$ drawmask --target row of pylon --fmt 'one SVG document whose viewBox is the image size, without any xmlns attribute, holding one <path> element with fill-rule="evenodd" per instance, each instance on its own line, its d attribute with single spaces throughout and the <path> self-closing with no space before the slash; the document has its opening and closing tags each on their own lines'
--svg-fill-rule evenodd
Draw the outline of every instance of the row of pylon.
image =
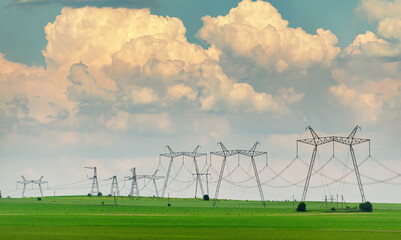
<svg viewBox="0 0 401 240">
<path fill-rule="evenodd" d="M 323 137 L 319 137 L 313 129 L 309 125 L 307 128 L 310 132 L 313 138 L 297 140 L 297 157 L 298 155 L 298 143 L 308 144 L 314 146 L 314 148 L 311 159 L 302 197 L 302 201 L 305 201 L 314 164 L 318 145 L 334 142 L 349 145 L 356 176 L 362 200 L 362 203 L 366 201 L 355 155 L 353 145 L 369 142 L 369 156 L 370 154 L 370 139 L 355 138 L 355 135 L 360 126 L 356 126 L 348 137 L 331 136 Z M 172 165 L 175 158 L 181 156 L 185 156 L 193 158 L 196 178 L 196 189 L 199 185 L 202 195 L 206 195 L 201 180 L 201 176 L 204 175 L 209 176 L 208 172 L 200 173 L 196 158 L 207 155 L 204 153 L 198 153 L 199 145 L 191 152 L 175 152 L 168 146 L 169 153 L 160 154 L 160 157 L 164 156 L 165 157 L 170 158 L 168 169 L 165 177 L 157 176 L 158 169 L 151 175 L 137 175 L 135 168 L 130 169 L 133 175 L 125 178 L 132 181 L 130 192 L 130 196 L 139 196 L 139 190 L 137 180 L 143 178 L 149 179 L 153 181 L 156 196 L 159 197 L 159 191 L 156 182 L 159 179 L 165 178 L 161 196 L 164 197 L 168 185 Z M 250 150 L 228 150 L 220 141 L 219 144 L 222 150 L 223 151 L 211 152 L 211 154 L 223 157 L 222 163 L 217 184 L 213 205 L 215 206 L 223 176 L 227 157 L 235 155 L 242 155 L 250 157 L 263 206 L 265 206 L 265 201 L 254 157 L 262 155 L 267 155 L 267 152 L 256 151 L 256 148 L 259 142 L 255 143 Z M 96 167 L 84 167 L 88 169 L 93 169 L 94 174 L 92 178 L 91 195 L 98 195 L 100 191 L 99 186 Z M 18 181 L 18 183 L 24 184 L 24 190 L 22 194 L 23 198 L 26 186 L 29 183 L 38 184 L 42 195 L 43 196 L 41 185 L 48 182 L 42 181 L 43 176 L 38 180 L 26 180 L 22 175 L 23 181 Z M 117 177 L 115 176 L 107 180 L 112 180 L 110 195 L 121 195 L 118 186 Z M 209 189 L 207 189 L 207 196 L 209 193 Z M 197 189 L 194 194 L 196 198 Z"/>
</svg>

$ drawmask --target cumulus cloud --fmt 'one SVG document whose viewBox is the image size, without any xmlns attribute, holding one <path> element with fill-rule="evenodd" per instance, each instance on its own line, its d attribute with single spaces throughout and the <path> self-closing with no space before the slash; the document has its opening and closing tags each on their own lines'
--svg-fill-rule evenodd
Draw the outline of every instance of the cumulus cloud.
<svg viewBox="0 0 401 240">
<path fill-rule="evenodd" d="M 96 84 L 96 80 L 88 71 L 88 67 L 81 63 L 77 64 L 73 64 L 70 69 L 70 74 L 67 79 L 72 83 L 67 89 L 69 98 L 74 101 L 76 101 L 85 104 L 103 104 L 107 102 L 112 102 L 116 101 L 115 93 L 106 89 L 101 88 Z"/>
<path fill-rule="evenodd" d="M 355 89 L 349 88 L 343 83 L 336 86 L 331 87 L 330 90 L 334 95 L 338 97 L 339 101 L 344 105 L 351 108 L 354 111 L 358 112 L 358 120 L 364 123 L 369 123 L 376 122 L 378 117 L 380 113 L 382 102 L 379 102 L 375 94 L 369 93 L 363 93 L 359 92 Z"/>
<path fill-rule="evenodd" d="M 290 102 L 286 101 L 277 102 L 272 94 L 258 93 L 249 83 L 240 83 L 235 79 L 228 78 L 222 69 L 218 62 L 221 51 L 213 44 L 207 49 L 187 41 L 185 35 L 186 30 L 182 22 L 176 18 L 154 16 L 146 9 L 137 10 L 104 8 L 100 9 L 87 7 L 80 9 L 64 8 L 54 23 L 49 23 L 45 29 L 49 43 L 43 53 L 49 66 L 55 68 L 62 69 L 80 61 L 88 67 L 81 71 L 86 83 L 77 84 L 69 77 L 74 86 L 69 88 L 69 96 L 75 99 L 91 96 L 93 100 L 97 99 L 101 96 L 115 102 L 121 102 L 113 106 L 129 109 L 133 106 L 146 105 L 150 104 L 157 108 L 172 106 L 178 101 L 192 101 L 192 107 L 200 106 L 200 110 L 211 111 L 219 111 L 228 109 L 237 112 L 282 112 Z M 113 95 L 108 94 L 111 90 L 119 92 L 117 100 L 113 100 Z"/>
<path fill-rule="evenodd" d="M 332 69 L 332 77 L 337 81 L 338 85 L 330 87 L 331 92 L 343 106 L 354 112 L 359 112 L 355 117 L 363 122 L 370 123 L 375 123 L 379 121 L 389 123 L 394 121 L 397 114 L 398 110 L 395 106 L 401 95 L 400 88 L 401 84 L 399 80 L 401 76 L 399 69 L 400 63 L 399 59 L 401 52 L 401 33 L 400 29 L 401 25 L 401 1 L 396 0 L 392 1 L 362 0 L 359 5 L 356 11 L 360 16 L 373 20 L 378 21 L 377 31 L 377 35 L 369 30 L 363 34 L 359 34 L 351 44 L 346 48 L 343 51 L 336 67 Z"/>
<path fill-rule="evenodd" d="M 313 65 L 318 64 L 328 66 L 341 50 L 335 46 L 337 40 L 336 36 L 329 30 L 317 29 L 316 35 L 309 34 L 300 28 L 292 28 L 288 27 L 288 21 L 284 20 L 278 12 L 270 3 L 259 0 L 255 2 L 248 0 L 243 0 L 225 16 L 220 16 L 216 17 L 206 16 L 202 18 L 204 25 L 198 34 L 200 38 L 211 44 L 213 44 L 224 51 L 232 51 L 234 55 L 241 56 L 252 59 L 254 63 L 269 69 L 273 69 L 280 72 L 290 68 L 295 68 L 306 69 Z"/>
<path fill-rule="evenodd" d="M 337 85 L 330 87 L 330 91 L 336 98 L 338 102 L 354 113 L 352 116 L 357 121 L 366 124 L 371 124 L 376 123 L 380 120 L 382 122 L 393 121 L 394 117 L 395 103 L 401 98 L 401 83 L 399 80 L 400 74 L 397 68 L 398 63 L 383 63 L 378 60 L 366 62 L 361 58 L 356 61 L 347 61 L 339 68 L 332 71 L 332 76 L 338 83 Z"/>
<path fill-rule="evenodd" d="M 123 111 L 115 111 L 115 113 L 110 116 L 104 116 L 99 120 L 109 129 L 115 131 L 123 131 L 134 130 L 140 132 L 152 132 L 171 133 L 172 129 L 172 123 L 169 114 L 164 112 L 165 113 L 144 114 L 146 113 L 131 113 Z"/>
<path fill-rule="evenodd" d="M 390 17 L 397 16 L 401 14 L 401 0 L 394 0 L 390 1 L 384 0 L 361 0 L 355 12 L 362 17 L 373 20 L 377 20 L 382 19 L 386 17 Z"/>
<path fill-rule="evenodd" d="M 41 67 L 34 66 L 30 67 L 23 64 L 15 63 L 9 61 L 0 54 L 0 110 L 4 113 L 3 117 L 12 117 L 31 119 L 43 124 L 48 124 L 59 120 L 59 116 L 65 116 L 65 111 L 69 111 L 73 109 L 73 105 L 68 100 L 64 93 L 66 88 L 66 81 L 61 81 L 56 83 L 54 78 L 57 78 L 58 74 L 53 72 L 48 72 Z M 53 79 L 50 75 L 54 77 Z"/>
<path fill-rule="evenodd" d="M 352 56 L 378 57 L 391 57 L 396 56 L 400 54 L 400 49 L 386 41 L 377 37 L 372 31 L 368 31 L 364 34 L 359 34 L 352 43 L 348 47 L 343 50 L 343 53 Z"/>
<path fill-rule="evenodd" d="M 400 15 L 392 17 L 387 17 L 380 20 L 377 28 L 378 34 L 385 38 L 393 38 L 399 40 L 401 40 L 401 12 L 400 10 Z"/>
<path fill-rule="evenodd" d="M 220 57 L 224 47 L 212 44 L 206 49 L 196 44 L 189 43 L 185 37 L 186 29 L 180 19 L 172 17 L 164 17 L 152 15 L 149 9 L 101 8 L 87 7 L 75 9 L 66 7 L 62 9 L 61 14 L 44 28 L 48 43 L 43 52 L 47 66 L 45 68 L 10 62 L 0 54 L 0 105 L 1 121 L 10 123 L 1 126 L 9 126 L 24 122 L 31 126 L 36 125 L 74 130 L 84 128 L 93 130 L 103 126 L 113 132 L 122 132 L 126 131 L 171 133 L 173 124 L 168 112 L 181 113 L 185 111 L 198 112 L 204 114 L 209 112 L 220 113 L 270 113 L 274 116 L 282 116 L 291 112 L 290 106 L 302 100 L 304 95 L 291 88 L 281 88 L 267 92 L 259 91 L 250 83 L 226 75 L 220 64 Z M 302 31 L 287 28 L 287 23 L 270 4 L 257 2 L 265 7 L 262 13 L 266 10 L 277 13 L 269 19 L 276 22 L 275 27 L 293 32 Z M 285 67 L 285 63 L 279 62 L 277 66 Z M 242 6 L 250 3 L 243 1 Z"/>
<path fill-rule="evenodd" d="M 189 100 L 194 101 L 197 97 L 197 92 L 193 89 L 190 87 L 186 86 L 182 83 L 169 87 L 167 91 L 169 97 L 176 99 L 179 99 L 183 97 L 187 98 Z"/>
</svg>

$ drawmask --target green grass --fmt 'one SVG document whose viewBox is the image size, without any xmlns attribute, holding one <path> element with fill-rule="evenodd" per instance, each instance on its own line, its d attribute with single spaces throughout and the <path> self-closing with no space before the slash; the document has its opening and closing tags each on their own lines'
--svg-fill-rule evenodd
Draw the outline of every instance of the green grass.
<svg viewBox="0 0 401 240">
<path fill-rule="evenodd" d="M 374 209 L 373 213 L 349 212 L 338 210 L 333 212 L 323 207 L 321 202 L 307 202 L 307 212 L 303 213 L 295 212 L 292 202 L 267 202 L 267 207 L 263 208 L 261 202 L 251 201 L 218 200 L 216 207 L 212 208 L 212 201 L 203 201 L 199 199 L 170 199 L 171 207 L 167 207 L 167 199 L 149 198 L 118 198 L 118 206 L 114 206 L 113 198 L 103 197 L 92 197 L 71 196 L 69 197 L 44 197 L 41 202 L 35 198 L 13 199 L 0 199 L 0 239 L 207 239 L 376 239 L 380 238 L 393 239 L 401 239 L 401 204 L 395 204 L 373 203 Z M 359 204 L 348 204 L 353 208 Z"/>
</svg>

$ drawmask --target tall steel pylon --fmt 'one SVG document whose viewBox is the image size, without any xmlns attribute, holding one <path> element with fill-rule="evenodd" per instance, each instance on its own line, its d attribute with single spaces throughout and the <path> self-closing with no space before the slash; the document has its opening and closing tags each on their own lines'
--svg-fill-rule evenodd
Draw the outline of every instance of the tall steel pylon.
<svg viewBox="0 0 401 240">
<path fill-rule="evenodd" d="M 132 176 L 126 177 L 127 180 L 132 180 L 131 185 L 130 194 L 131 198 L 135 193 L 135 196 L 139 196 L 139 192 L 138 183 L 137 184 L 138 177 L 136 173 L 136 168 L 134 167 L 129 170 L 132 172 Z"/>
<path fill-rule="evenodd" d="M 205 194 L 203 190 L 202 183 L 201 175 L 202 176 L 206 176 L 206 185 L 207 189 L 206 194 L 209 195 L 208 178 L 209 175 L 211 175 L 207 172 L 203 173 L 195 173 L 191 175 L 197 176 L 196 177 L 196 181 L 195 194 L 195 198 L 197 198 L 197 193 L 198 186 L 199 184 L 201 191 L 203 197 Z"/>
<path fill-rule="evenodd" d="M 155 192 L 157 197 L 159 197 L 159 193 L 157 185 L 156 180 L 164 178 L 164 176 L 157 176 L 157 174 L 158 170 L 157 170 L 151 175 L 137 175 L 137 179 L 143 178 L 147 179 L 152 180 L 154 186 Z"/>
<path fill-rule="evenodd" d="M 26 187 L 31 181 L 30 179 L 30 181 L 26 180 L 26 179 L 22 174 L 21 177 L 23 180 L 21 181 L 17 181 L 17 186 L 19 182 L 19 184 L 23 184 L 23 190 L 22 195 L 21 197 L 23 198 L 25 193 Z"/>
<path fill-rule="evenodd" d="M 117 177 L 115 176 L 112 177 L 107 180 L 112 180 L 111 188 L 110 191 L 110 195 L 113 196 L 114 194 L 118 196 L 120 196 L 120 193 L 118 185 Z"/>
<path fill-rule="evenodd" d="M 357 162 L 354 151 L 353 146 L 359 144 L 366 142 L 369 142 L 369 156 L 370 154 L 370 139 L 355 138 L 355 134 L 360 127 L 356 126 L 349 135 L 348 137 L 331 136 L 323 137 L 319 137 L 313 129 L 309 126 L 305 129 L 310 131 L 312 138 L 307 139 L 303 139 L 297 140 L 297 157 L 298 155 L 298 142 L 308 144 L 314 146 L 309 167 L 301 201 L 305 201 L 315 160 L 318 146 L 328 143 L 333 142 L 342 143 L 340 144 L 348 145 L 352 157 L 353 165 L 357 180 L 362 202 L 366 202 L 366 200 L 360 175 Z"/>
<path fill-rule="evenodd" d="M 265 199 L 263 193 L 259 176 L 254 157 L 264 155 L 267 157 L 267 152 L 255 151 L 256 147 L 261 143 L 257 142 L 256 142 L 250 150 L 229 150 L 224 146 L 222 142 L 217 143 L 221 146 L 222 150 L 222 151 L 213 152 L 209 153 L 211 154 L 223 157 L 223 159 L 221 167 L 218 181 L 217 185 L 214 199 L 213 204 L 215 207 L 220 187 L 222 180 L 226 162 L 228 156 L 229 157 L 235 155 L 242 155 L 250 157 L 258 187 L 262 203 L 264 207 L 266 206 Z"/>
<path fill-rule="evenodd" d="M 167 187 L 170 174 L 172 165 L 175 158 L 181 156 L 191 157 L 193 160 L 197 177 L 202 194 L 204 196 L 204 192 L 203 188 L 202 183 L 199 178 L 200 174 L 197 162 L 197 158 L 202 156 L 206 156 L 207 158 L 207 153 L 199 153 L 197 152 L 200 147 L 199 145 L 191 152 L 174 152 L 169 146 L 165 146 L 169 149 L 169 153 L 160 154 L 160 157 L 164 156 L 165 157 L 170 158 L 170 160 L 168 168 L 165 179 L 164 185 L 162 191 L 162 197 L 166 196 L 165 195 L 165 192 Z"/>
<path fill-rule="evenodd" d="M 98 181 L 97 175 L 97 171 L 96 167 L 83 167 L 86 169 L 92 169 L 94 170 L 94 174 L 93 177 L 92 177 L 88 179 L 92 179 L 91 194 L 93 196 L 97 196 L 100 191 Z"/>
<path fill-rule="evenodd" d="M 25 185 L 23 187 L 22 197 L 21 195 L 22 199 L 23 198 L 25 193 L 26 187 L 29 184 L 37 184 L 40 190 L 41 195 L 43 198 L 42 184 L 46 184 L 49 182 L 45 181 L 42 181 L 43 177 L 42 175 L 38 180 L 27 180 L 23 175 L 21 176 L 23 180 L 21 181 L 17 181 L 17 183 Z"/>
</svg>

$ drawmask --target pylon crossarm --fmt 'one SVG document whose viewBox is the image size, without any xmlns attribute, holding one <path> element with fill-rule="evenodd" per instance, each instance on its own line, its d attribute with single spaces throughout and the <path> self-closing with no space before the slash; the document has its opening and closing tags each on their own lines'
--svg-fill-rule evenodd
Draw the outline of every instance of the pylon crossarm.
<svg viewBox="0 0 401 240">
<path fill-rule="evenodd" d="M 267 152 L 257 151 L 242 151 L 244 152 L 240 152 L 239 154 L 250 157 L 255 157 L 263 155 L 267 155 Z"/>
<path fill-rule="evenodd" d="M 171 158 L 175 158 L 180 156 L 195 157 L 199 157 L 207 155 L 206 153 L 198 153 L 194 152 L 196 153 L 190 152 L 176 152 L 172 153 L 164 153 L 159 155 L 164 157 Z"/>
<path fill-rule="evenodd" d="M 232 156 L 238 154 L 239 154 L 243 151 L 246 152 L 246 150 L 229 150 L 225 151 L 218 151 L 209 153 L 212 155 L 215 155 L 223 157 L 227 157 Z"/>
<path fill-rule="evenodd" d="M 314 146 L 318 145 L 322 145 L 333 141 L 333 137 L 331 136 L 329 137 L 321 137 L 317 139 L 314 138 L 304 139 L 297 140 L 297 142 L 299 142 L 310 145 Z"/>
<path fill-rule="evenodd" d="M 200 153 L 186 152 L 182 152 L 181 151 L 182 155 L 193 158 L 195 157 L 195 158 L 203 156 L 205 156 L 208 154 L 206 153 Z"/>
<path fill-rule="evenodd" d="M 333 137 L 333 141 L 343 144 L 348 145 L 355 145 L 370 141 L 370 139 L 354 138 L 338 137 Z"/>
<path fill-rule="evenodd" d="M 183 155 L 182 152 L 176 152 L 178 153 L 173 152 L 175 153 L 164 153 L 159 155 L 162 156 L 169 158 L 175 158 Z"/>
</svg>

